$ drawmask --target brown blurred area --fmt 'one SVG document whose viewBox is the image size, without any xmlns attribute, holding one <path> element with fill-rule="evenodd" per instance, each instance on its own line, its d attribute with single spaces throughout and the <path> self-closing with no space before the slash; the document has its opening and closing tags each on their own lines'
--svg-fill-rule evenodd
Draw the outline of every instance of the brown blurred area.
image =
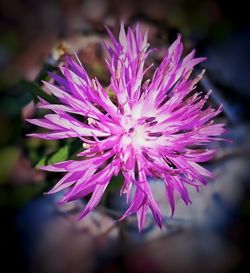
<svg viewBox="0 0 250 273">
<path fill-rule="evenodd" d="M 129 0 L 125 1 L 111 0 L 68 0 L 54 1 L 46 0 L 42 1 L 28 0 L 24 1 L 18 0 L 3 0 L 1 3 L 0 13 L 1 17 L 0 22 L 0 27 L 2 39 L 7 45 L 11 43 L 13 48 L 8 51 L 2 53 L 1 68 L 5 67 L 2 77 L 8 82 L 13 84 L 14 82 L 23 77 L 30 80 L 35 78 L 42 64 L 48 57 L 51 53 L 52 48 L 63 40 L 69 41 L 69 46 L 75 48 L 82 48 L 87 40 L 96 40 L 106 34 L 104 26 L 107 25 L 113 27 L 117 30 L 121 20 L 130 23 L 137 21 L 143 21 L 145 27 L 150 28 L 152 34 L 156 35 L 156 40 L 152 42 L 157 44 L 157 40 L 166 37 L 167 29 L 173 30 L 177 29 L 184 34 L 189 34 L 193 29 L 197 29 L 201 37 L 206 35 L 216 24 L 220 23 L 222 15 L 221 5 L 214 0 L 198 1 L 185 1 L 181 0 L 173 1 L 162 1 L 158 0 L 152 1 L 135 1 Z M 230 22 L 226 22 L 230 26 Z"/>
</svg>

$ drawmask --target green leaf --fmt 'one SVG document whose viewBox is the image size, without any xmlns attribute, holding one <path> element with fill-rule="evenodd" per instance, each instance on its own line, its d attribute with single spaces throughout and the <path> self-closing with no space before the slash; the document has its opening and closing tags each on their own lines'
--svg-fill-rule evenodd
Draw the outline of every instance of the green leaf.
<svg viewBox="0 0 250 273">
<path fill-rule="evenodd" d="M 43 91 L 43 90 L 38 84 L 34 82 L 31 82 L 23 80 L 20 83 L 21 88 L 29 92 L 33 95 L 34 100 L 37 104 L 38 100 L 38 96 L 42 98 L 48 102 L 53 103 L 58 103 L 57 99 L 54 96 L 50 95 Z"/>
<path fill-rule="evenodd" d="M 40 168 L 38 167 L 48 165 L 63 161 L 71 159 L 73 159 L 80 150 L 83 149 L 82 144 L 83 143 L 79 140 L 75 140 L 70 143 L 69 143 L 62 147 L 57 151 L 49 155 L 47 155 L 43 157 L 39 160 L 35 166 L 35 168 Z"/>
</svg>

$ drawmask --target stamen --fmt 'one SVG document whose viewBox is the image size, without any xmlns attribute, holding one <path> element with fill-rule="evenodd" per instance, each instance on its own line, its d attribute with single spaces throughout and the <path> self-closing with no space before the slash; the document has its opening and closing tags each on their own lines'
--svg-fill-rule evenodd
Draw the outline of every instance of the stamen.
<svg viewBox="0 0 250 273">
<path fill-rule="evenodd" d="M 89 144 L 85 143 L 82 144 L 82 145 L 84 149 L 87 149 L 91 146 Z"/>
<path fill-rule="evenodd" d="M 123 107 L 124 106 L 120 105 L 119 104 L 118 109 L 121 115 L 124 115 L 125 112 Z"/>
<path fill-rule="evenodd" d="M 96 121 L 92 118 L 87 118 L 88 125 L 94 124 L 95 122 Z"/>
<path fill-rule="evenodd" d="M 154 122 L 151 122 L 150 121 L 149 126 L 153 126 L 157 124 L 159 122 L 157 121 L 152 121 Z"/>
<path fill-rule="evenodd" d="M 146 152 L 147 151 L 143 151 L 142 154 L 148 161 L 153 163 L 154 161 L 155 160 L 151 158 Z"/>
<path fill-rule="evenodd" d="M 148 169 L 154 177 L 158 178 L 162 178 L 162 175 L 156 170 L 150 167 Z"/>
<path fill-rule="evenodd" d="M 150 82 L 150 79 L 149 79 L 145 81 L 142 86 L 142 90 L 146 90 Z"/>
<path fill-rule="evenodd" d="M 151 133 L 152 132 L 148 133 L 148 136 L 153 137 L 160 137 L 164 134 L 161 132 L 155 132 Z"/>
<path fill-rule="evenodd" d="M 177 169 L 176 165 L 169 159 L 165 157 L 163 159 L 168 165 L 171 169 Z"/>
<path fill-rule="evenodd" d="M 145 122 L 148 123 L 153 121 L 157 118 L 155 117 L 150 117 L 146 119 Z"/>
<path fill-rule="evenodd" d="M 128 133 L 133 133 L 135 130 L 132 126 L 128 131 Z"/>
</svg>

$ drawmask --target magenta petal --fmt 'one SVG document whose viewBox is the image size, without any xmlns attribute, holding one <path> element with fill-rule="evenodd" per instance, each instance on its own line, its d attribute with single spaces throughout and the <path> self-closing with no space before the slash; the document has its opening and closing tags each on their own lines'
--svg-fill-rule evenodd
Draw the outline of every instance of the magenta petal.
<svg viewBox="0 0 250 273">
<path fill-rule="evenodd" d="M 141 206 L 141 208 L 139 208 L 137 212 L 138 226 L 139 231 L 141 231 L 145 223 L 147 213 L 148 209 L 148 205 L 147 204 L 143 204 L 145 205 Z"/>
<path fill-rule="evenodd" d="M 96 207 L 100 201 L 101 197 L 103 196 L 104 192 L 107 187 L 110 180 L 113 174 L 114 170 L 114 168 L 110 166 L 111 167 L 106 167 L 106 172 L 104 172 L 102 173 L 106 175 L 101 177 L 103 177 L 103 179 L 101 182 L 97 183 L 96 184 L 95 188 L 91 197 L 83 212 L 80 214 L 79 219 L 83 218 L 84 217 Z"/>
</svg>

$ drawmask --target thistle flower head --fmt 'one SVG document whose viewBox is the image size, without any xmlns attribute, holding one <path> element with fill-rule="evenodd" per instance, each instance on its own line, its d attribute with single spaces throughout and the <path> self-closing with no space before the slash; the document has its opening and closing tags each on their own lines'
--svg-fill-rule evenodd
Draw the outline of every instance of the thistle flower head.
<svg viewBox="0 0 250 273">
<path fill-rule="evenodd" d="M 66 173 L 49 193 L 54 193 L 68 188 L 60 203 L 68 202 L 85 196 L 92 193 L 91 197 L 80 216 L 81 219 L 94 209 L 100 201 L 112 177 L 121 173 L 124 178 L 121 194 L 125 194 L 129 203 L 128 208 L 121 219 L 133 213 L 137 214 L 139 230 L 143 227 L 147 213 L 150 209 L 156 222 L 161 228 L 163 219 L 158 205 L 153 196 L 148 181 L 149 177 L 161 178 L 166 188 L 166 198 L 174 215 L 175 201 L 174 193 L 177 192 L 186 204 L 191 203 L 188 192 L 187 186 L 193 186 L 198 189 L 202 184 L 206 184 L 206 179 L 212 177 L 212 173 L 202 167 L 199 163 L 208 161 L 212 158 L 215 151 L 206 149 L 206 144 L 219 138 L 223 131 L 224 124 L 214 124 L 212 119 L 221 112 L 221 108 L 215 110 L 206 104 L 209 94 L 205 95 L 196 91 L 196 84 L 201 79 L 203 72 L 195 77 L 191 76 L 193 68 L 205 58 L 194 58 L 194 50 L 182 59 L 183 45 L 179 34 L 176 40 L 169 48 L 166 56 L 155 70 L 151 79 L 145 79 L 145 61 L 150 53 L 147 37 L 147 33 L 142 33 L 138 26 L 133 30 L 128 28 L 127 34 L 121 24 L 119 39 L 116 39 L 108 29 L 112 44 L 106 45 L 110 58 L 107 64 L 110 74 L 110 85 L 108 90 L 104 89 L 97 79 L 91 79 L 79 61 L 75 61 L 68 56 L 64 64 L 60 68 L 62 76 L 53 74 L 54 84 L 44 83 L 51 92 L 58 100 L 59 104 L 51 104 L 41 99 L 39 107 L 53 111 L 40 119 L 30 119 L 29 122 L 50 130 L 45 133 L 30 134 L 31 136 L 48 140 L 53 139 L 80 138 L 83 142 L 85 149 L 79 153 L 80 160 L 70 160 L 42 167 L 43 170 Z M 111 89 L 116 99 L 112 100 L 108 94 Z M 132 194 L 131 190 L 132 186 L 136 189 Z"/>
</svg>

